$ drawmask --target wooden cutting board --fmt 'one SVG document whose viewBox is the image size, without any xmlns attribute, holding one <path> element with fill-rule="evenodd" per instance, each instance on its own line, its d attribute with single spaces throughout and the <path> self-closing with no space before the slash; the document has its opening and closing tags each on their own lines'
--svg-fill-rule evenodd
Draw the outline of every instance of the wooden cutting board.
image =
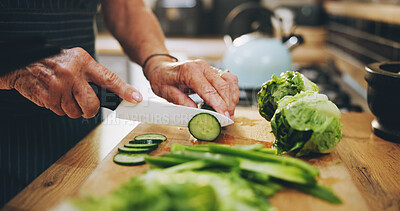
<svg viewBox="0 0 400 211">
<path fill-rule="evenodd" d="M 322 184 L 331 187 L 334 191 L 345 203 L 338 205 L 333 205 L 313 197 L 294 190 L 287 189 L 280 192 L 270 199 L 271 203 L 281 210 L 380 210 L 384 209 L 399 210 L 400 196 L 400 170 L 399 166 L 400 156 L 400 145 L 379 139 L 371 133 L 370 123 L 373 116 L 359 113 L 350 113 L 342 116 L 341 120 L 343 124 L 343 139 L 331 154 L 305 160 L 319 168 L 321 175 L 317 180 Z M 127 143 L 137 135 L 145 133 L 160 133 L 166 135 L 168 140 L 160 145 L 158 149 L 152 152 L 150 156 L 159 156 L 169 152 L 171 144 L 176 143 L 190 145 L 199 143 L 189 135 L 188 128 L 145 124 L 141 124 L 125 137 L 117 147 L 115 147 L 81 187 L 75 198 L 86 194 L 103 195 L 108 193 L 133 177 L 141 174 L 150 167 L 148 165 L 134 166 L 136 167 L 116 165 L 113 161 L 113 157 L 117 152 L 117 148 Z M 263 143 L 267 147 L 271 147 L 274 137 L 270 132 L 271 130 L 269 122 L 260 117 L 256 109 L 241 108 L 236 111 L 234 125 L 224 128 L 220 137 L 215 143 L 235 145 L 236 144 L 246 144 Z M 382 160 L 383 156 L 388 159 Z"/>
</svg>

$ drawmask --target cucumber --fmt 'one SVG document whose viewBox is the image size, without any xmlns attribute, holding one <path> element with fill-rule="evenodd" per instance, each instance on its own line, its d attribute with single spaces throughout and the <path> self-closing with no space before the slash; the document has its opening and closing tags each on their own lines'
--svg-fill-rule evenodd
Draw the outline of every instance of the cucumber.
<svg viewBox="0 0 400 211">
<path fill-rule="evenodd" d="M 147 134 L 143 134 L 139 135 L 134 138 L 134 141 L 138 141 L 138 142 L 142 141 L 146 141 L 151 140 L 153 142 L 159 142 L 159 143 L 163 142 L 167 140 L 167 137 L 161 134 L 154 134 L 151 133 Z"/>
<path fill-rule="evenodd" d="M 118 147 L 118 151 L 122 153 L 146 153 L 154 150 L 152 149 L 154 148 L 134 148 L 120 147 L 119 149 Z"/>
<path fill-rule="evenodd" d="M 132 140 L 128 142 L 130 143 L 128 144 L 157 144 L 157 145 L 163 142 L 160 140 Z"/>
<path fill-rule="evenodd" d="M 145 158 L 149 155 L 148 154 L 142 153 L 138 154 L 126 153 L 117 153 L 114 157 L 113 159 L 115 163 L 122 165 L 139 165 L 144 163 L 145 162 Z"/>
<path fill-rule="evenodd" d="M 125 144 L 124 147 L 127 148 L 154 148 L 152 149 L 157 148 L 158 144 L 154 143 L 150 144 L 134 144 L 128 143 L 130 144 Z"/>
<path fill-rule="evenodd" d="M 221 126 L 217 118 L 212 115 L 208 113 L 200 113 L 196 115 L 189 121 L 188 125 L 189 131 L 192 135 L 194 137 L 199 140 L 204 141 L 212 141 L 216 140 L 219 136 L 221 132 Z"/>
</svg>

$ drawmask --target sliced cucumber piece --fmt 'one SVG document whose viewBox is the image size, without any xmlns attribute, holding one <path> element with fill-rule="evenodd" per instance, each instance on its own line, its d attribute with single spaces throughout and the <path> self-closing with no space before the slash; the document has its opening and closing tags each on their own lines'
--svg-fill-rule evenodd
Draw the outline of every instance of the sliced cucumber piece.
<svg viewBox="0 0 400 211">
<path fill-rule="evenodd" d="M 146 153 L 154 150 L 152 149 L 154 148 L 134 148 L 120 147 L 119 149 L 118 147 L 118 151 L 122 153 Z"/>
<path fill-rule="evenodd" d="M 128 142 L 130 143 L 128 144 L 159 144 L 163 142 L 160 140 L 132 140 Z"/>
<path fill-rule="evenodd" d="M 196 139 L 204 141 L 213 141 L 217 139 L 221 132 L 221 126 L 217 118 L 212 115 L 208 113 L 200 113 L 196 115 L 189 121 L 188 126 L 190 132 Z"/>
<path fill-rule="evenodd" d="M 162 142 L 167 140 L 167 137 L 161 134 L 152 134 L 148 133 L 150 134 L 143 134 L 139 135 L 134 138 L 134 141 L 146 141 L 150 140 L 154 142 L 155 141 L 157 141 Z"/>
<path fill-rule="evenodd" d="M 126 153 L 117 153 L 114 157 L 113 159 L 115 163 L 122 165 L 139 165 L 145 163 L 145 158 L 148 157 L 148 154 L 142 153 L 138 154 Z"/>
<path fill-rule="evenodd" d="M 129 148 L 154 148 L 152 149 L 157 148 L 158 144 L 154 143 L 150 144 L 134 144 L 128 143 L 130 144 L 125 144 L 124 147 Z"/>
</svg>

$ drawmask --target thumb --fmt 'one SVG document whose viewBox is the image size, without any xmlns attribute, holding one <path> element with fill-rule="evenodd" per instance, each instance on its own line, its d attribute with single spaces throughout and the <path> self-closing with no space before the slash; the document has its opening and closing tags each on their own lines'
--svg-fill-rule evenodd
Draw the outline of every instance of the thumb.
<svg viewBox="0 0 400 211">
<path fill-rule="evenodd" d="M 92 62 L 92 63 L 86 71 L 86 76 L 89 81 L 94 83 L 113 92 L 123 99 L 132 103 L 137 103 L 141 102 L 143 98 L 140 92 L 134 88 L 130 85 L 126 83 L 121 79 L 113 72 L 101 65 L 96 62 Z"/>
</svg>

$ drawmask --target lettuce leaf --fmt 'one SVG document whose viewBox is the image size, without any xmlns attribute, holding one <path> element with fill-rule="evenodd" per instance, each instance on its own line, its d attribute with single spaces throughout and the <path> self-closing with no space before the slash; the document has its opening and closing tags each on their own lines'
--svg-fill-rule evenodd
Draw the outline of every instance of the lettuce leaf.
<svg viewBox="0 0 400 211">
<path fill-rule="evenodd" d="M 261 89 L 258 93 L 258 100 L 259 112 L 266 120 L 270 121 L 273 116 L 278 105 L 278 101 L 287 95 L 292 96 L 303 91 L 311 91 L 318 92 L 318 86 L 312 82 L 305 77 L 301 74 L 297 72 L 292 71 L 288 71 L 285 73 L 281 73 L 280 77 L 273 75 L 272 79 L 263 84 Z"/>
<path fill-rule="evenodd" d="M 312 92 L 302 92 L 294 96 L 287 96 L 281 99 L 278 103 L 278 107 L 271 121 L 272 132 L 274 133 L 276 139 L 273 145 L 277 148 L 278 153 L 287 152 L 292 152 L 296 154 L 296 156 L 302 156 L 314 153 L 328 153 L 338 144 L 342 137 L 340 118 L 340 112 L 336 105 L 330 101 L 328 99 L 325 95 Z"/>
<path fill-rule="evenodd" d="M 150 170 L 145 174 L 134 178 L 107 196 L 97 198 L 93 197 L 73 201 L 74 206 L 81 210 L 121 210 L 162 211 L 166 210 L 193 211 L 204 211 L 213 210 L 217 211 L 266 210 L 273 210 L 273 208 L 265 197 L 259 197 L 259 191 L 264 191 L 263 194 L 268 194 L 272 195 L 282 188 L 274 184 L 267 190 L 267 188 L 254 190 L 254 183 L 248 181 L 242 178 L 237 171 L 227 172 L 195 171 L 188 171 L 172 173 L 161 170 Z"/>
</svg>

